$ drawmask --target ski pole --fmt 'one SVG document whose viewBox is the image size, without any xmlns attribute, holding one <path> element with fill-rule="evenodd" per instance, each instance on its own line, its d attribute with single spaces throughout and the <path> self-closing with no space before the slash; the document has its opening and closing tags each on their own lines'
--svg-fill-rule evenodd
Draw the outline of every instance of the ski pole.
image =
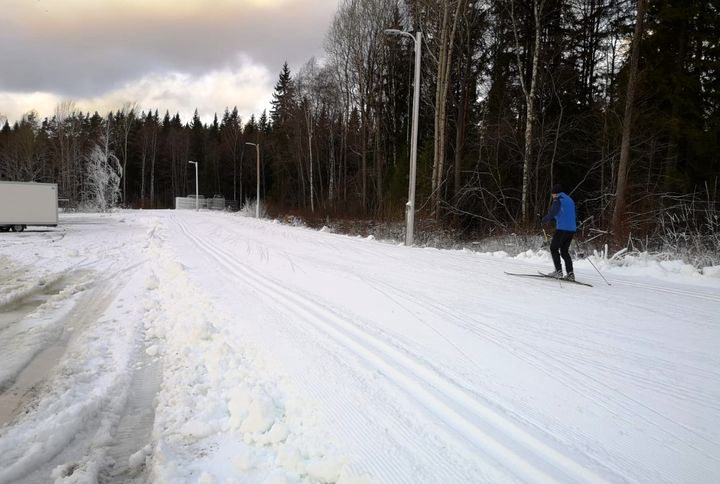
<svg viewBox="0 0 720 484">
<path fill-rule="evenodd" d="M 601 277 L 606 283 L 608 286 L 612 285 L 603 275 L 595 265 L 590 258 L 591 257 L 586 257 L 586 258 Z M 577 240 L 576 242 L 576 247 L 580 244 Z"/>
<path fill-rule="evenodd" d="M 600 275 L 607 284 L 607 285 L 611 285 L 598 269 L 589 257 L 587 259 L 595 269 Z"/>
<path fill-rule="evenodd" d="M 536 213 L 536 215 L 537 217 L 540 222 L 543 233 L 545 244 L 544 242 L 544 246 L 548 246 L 549 244 L 548 235 L 543 225 L 542 227 L 542 216 L 540 213 Z"/>
<path fill-rule="evenodd" d="M 545 242 L 545 246 L 549 247 L 550 243 L 549 242 L 548 236 L 544 227 L 542 228 Z"/>
</svg>

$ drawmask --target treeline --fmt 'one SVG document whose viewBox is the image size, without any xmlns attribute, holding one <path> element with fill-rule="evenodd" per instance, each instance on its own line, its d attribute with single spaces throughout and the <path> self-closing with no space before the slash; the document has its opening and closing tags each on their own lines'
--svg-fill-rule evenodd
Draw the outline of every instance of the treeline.
<svg viewBox="0 0 720 484">
<path fill-rule="evenodd" d="M 524 227 L 547 208 L 549 188 L 558 182 L 577 200 L 583 227 L 614 235 L 616 239 L 649 235 L 675 195 L 702 193 L 707 207 L 717 204 L 715 189 L 720 166 L 720 7 L 715 1 L 623 0 L 343 0 L 329 28 L 323 64 L 311 58 L 295 75 L 284 65 L 278 79 L 269 113 L 243 120 L 230 108 L 208 124 L 130 105 L 105 116 L 84 114 L 63 103 L 52 118 L 41 121 L 31 114 L 0 131 L 0 179 L 56 181 L 63 196 L 79 202 L 84 197 L 84 156 L 93 144 L 108 146 L 122 167 L 121 204 L 130 207 L 172 207 L 174 197 L 194 193 L 194 169 L 188 160 L 199 162 L 201 193 L 239 200 L 255 199 L 255 150 L 245 142 L 260 144 L 262 199 L 279 211 L 299 211 L 320 216 L 401 218 L 407 200 L 415 43 L 410 38 L 386 35 L 385 30 L 422 31 L 422 72 L 416 208 L 423 215 L 443 223 L 487 233 Z"/>
</svg>

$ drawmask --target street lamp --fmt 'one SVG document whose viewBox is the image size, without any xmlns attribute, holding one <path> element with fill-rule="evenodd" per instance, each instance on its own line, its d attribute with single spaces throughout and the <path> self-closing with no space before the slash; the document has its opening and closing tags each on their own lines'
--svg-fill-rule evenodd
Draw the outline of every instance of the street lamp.
<svg viewBox="0 0 720 484">
<path fill-rule="evenodd" d="M 196 199 L 196 211 L 200 210 L 199 209 L 199 197 L 198 176 L 198 162 L 192 161 L 187 161 L 190 163 L 195 165 L 195 180 L 196 196 L 195 201 Z"/>
<path fill-rule="evenodd" d="M 386 29 L 384 32 L 389 35 L 400 35 L 410 37 L 415 43 L 415 65 L 414 86 L 413 109 L 410 162 L 409 187 L 408 201 L 406 205 L 406 236 L 405 245 L 410 246 L 413 244 L 414 221 L 415 207 L 415 196 L 417 153 L 418 125 L 420 84 L 420 77 L 422 37 L 422 32 L 418 30 L 415 36 L 409 33 L 395 29 Z"/>
<path fill-rule="evenodd" d="M 245 143 L 248 145 L 255 146 L 256 150 L 256 159 L 257 183 L 256 194 L 257 192 L 256 209 L 256 218 L 260 219 L 259 215 L 260 199 L 260 151 L 259 144 L 248 142 Z"/>
</svg>

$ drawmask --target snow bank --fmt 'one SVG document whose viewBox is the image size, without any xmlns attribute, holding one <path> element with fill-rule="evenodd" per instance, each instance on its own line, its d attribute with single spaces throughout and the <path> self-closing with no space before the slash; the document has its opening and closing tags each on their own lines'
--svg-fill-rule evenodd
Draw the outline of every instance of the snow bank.
<svg viewBox="0 0 720 484">
<path fill-rule="evenodd" d="M 660 279 L 682 279 L 691 281 L 700 282 L 707 277 L 712 278 L 720 278 L 720 266 L 706 267 L 699 269 L 681 260 L 665 260 L 663 256 L 645 252 L 641 253 L 622 253 L 618 256 L 607 257 L 603 254 L 596 253 L 586 258 L 572 260 L 576 271 L 585 270 L 591 273 L 598 270 L 604 273 L 633 276 L 641 276 Z M 549 251 L 544 249 L 536 250 L 531 249 L 523 252 L 512 258 L 516 260 L 541 264 L 552 266 L 552 259 Z M 494 252 L 492 253 L 480 253 L 484 256 L 499 257 L 509 257 L 504 252 Z"/>
<path fill-rule="evenodd" d="M 215 310 L 210 295 L 190 281 L 185 268 L 167 249 L 157 246 L 151 248 L 154 264 L 152 280 L 157 282 L 159 297 L 148 310 L 148 353 L 163 353 L 164 377 L 156 411 L 155 432 L 158 441 L 152 463 L 152 475 L 159 482 L 177 482 L 197 479 L 201 482 L 226 482 L 241 472 L 246 476 L 240 482 L 291 482 L 308 479 L 318 482 L 338 482 L 348 459 L 337 453 L 331 445 L 318 445 L 305 434 L 312 429 L 311 409 L 294 400 L 289 401 L 282 381 L 274 380 L 266 371 L 267 363 L 232 330 L 235 326 L 231 318 Z"/>
</svg>

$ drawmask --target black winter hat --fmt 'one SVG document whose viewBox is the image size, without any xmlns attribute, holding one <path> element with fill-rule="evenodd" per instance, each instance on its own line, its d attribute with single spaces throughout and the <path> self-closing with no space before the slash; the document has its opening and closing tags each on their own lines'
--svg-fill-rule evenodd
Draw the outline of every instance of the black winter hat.
<svg viewBox="0 0 720 484">
<path fill-rule="evenodd" d="M 559 184 L 555 184 L 552 188 L 551 194 L 557 194 L 562 192 L 562 186 Z"/>
</svg>

